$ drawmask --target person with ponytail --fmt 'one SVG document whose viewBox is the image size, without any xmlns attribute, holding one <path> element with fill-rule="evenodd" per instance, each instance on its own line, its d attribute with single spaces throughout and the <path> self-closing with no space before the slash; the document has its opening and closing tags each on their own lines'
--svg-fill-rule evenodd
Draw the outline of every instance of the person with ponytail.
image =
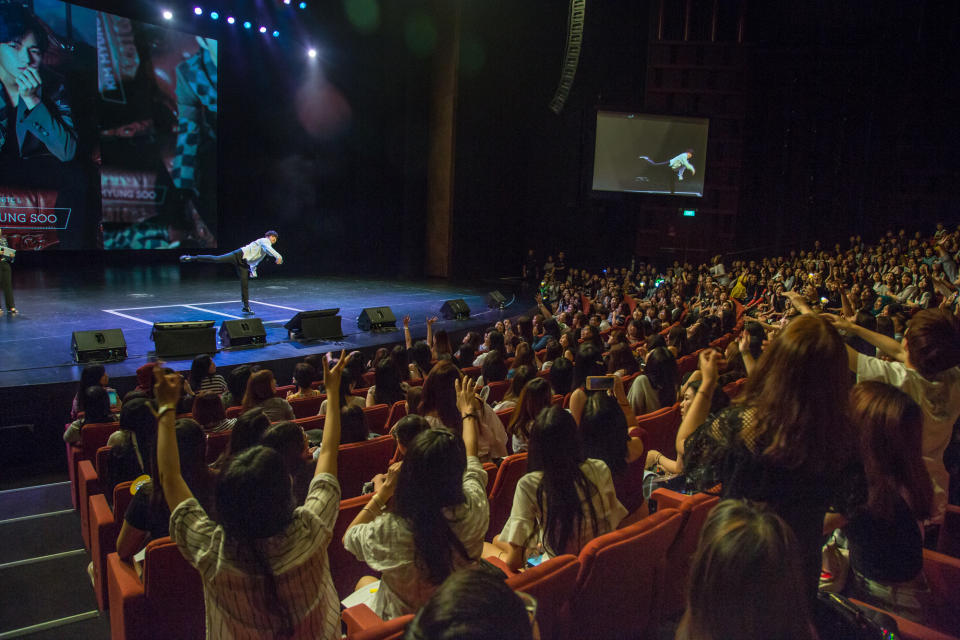
<svg viewBox="0 0 960 640">
<path fill-rule="evenodd" d="M 486 490 L 487 475 L 478 459 L 478 430 L 481 401 L 476 394 L 476 384 L 464 377 L 455 381 L 456 404 L 462 425 L 462 437 L 445 427 L 428 429 L 418 434 L 410 444 L 403 461 L 392 465 L 371 499 L 347 528 L 343 540 L 346 549 L 372 569 L 382 573 L 379 587 L 370 595 L 373 577 L 362 577 L 356 588 L 369 594 L 366 604 L 385 620 L 415 612 L 427 602 L 443 581 L 456 570 L 474 564 L 480 557 L 489 520 L 489 508 Z"/>
<path fill-rule="evenodd" d="M 187 561 L 199 571 L 204 589 L 207 638 L 315 638 L 327 640 L 340 639 L 339 600 L 331 578 L 326 551 L 339 510 L 340 488 L 337 479 L 337 458 L 340 435 L 340 379 L 346 359 L 342 356 L 333 370 L 324 363 L 324 377 L 331 409 L 325 424 L 323 442 L 305 504 L 296 508 L 288 471 L 280 454 L 268 447 L 256 445 L 231 458 L 217 481 L 216 500 L 219 522 L 214 522 L 200 505 L 182 477 L 174 430 L 174 409 L 180 393 L 179 375 L 155 372 L 159 423 L 157 449 L 159 480 L 170 511 L 170 535 Z"/>
<path fill-rule="evenodd" d="M 594 538 L 614 530 L 627 515 L 627 511 L 617 498 L 610 470 L 603 461 L 584 457 L 576 423 L 570 413 L 557 406 L 551 406 L 541 411 L 531 428 L 528 453 L 528 473 L 518 481 L 511 513 L 502 531 L 485 550 L 485 555 L 495 555 L 516 571 L 528 557 L 544 555 L 551 558 L 566 553 L 577 554 L 584 545 Z"/>
</svg>

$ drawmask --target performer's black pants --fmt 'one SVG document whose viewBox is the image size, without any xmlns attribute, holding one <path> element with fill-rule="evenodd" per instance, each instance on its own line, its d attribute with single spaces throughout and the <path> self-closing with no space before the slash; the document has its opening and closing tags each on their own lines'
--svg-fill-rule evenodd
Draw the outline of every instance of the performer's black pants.
<svg viewBox="0 0 960 640">
<path fill-rule="evenodd" d="M 10 263 L 6 261 L 0 260 L 0 288 L 3 292 L 7 310 L 15 308 L 14 296 L 12 286 L 12 269 Z"/>
<path fill-rule="evenodd" d="M 243 306 L 248 308 L 249 304 L 249 265 L 243 258 L 242 250 L 239 249 L 230 253 L 217 256 L 213 255 L 200 255 L 194 256 L 193 261 L 199 262 L 229 264 L 233 265 L 241 283 L 241 291 Z"/>
</svg>

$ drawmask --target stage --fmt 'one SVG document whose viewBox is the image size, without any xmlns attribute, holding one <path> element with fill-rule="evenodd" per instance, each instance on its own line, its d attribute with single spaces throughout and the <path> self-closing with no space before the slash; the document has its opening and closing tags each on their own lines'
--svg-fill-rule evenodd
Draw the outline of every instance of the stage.
<svg viewBox="0 0 960 640">
<path fill-rule="evenodd" d="M 221 321 L 242 318 L 239 283 L 229 270 L 212 265 L 161 264 L 149 266 L 113 267 L 52 272 L 36 268 L 14 270 L 14 283 L 18 316 L 0 316 L 0 408 L 0 464 L 18 466 L 28 459 L 46 458 L 52 454 L 62 457 L 62 444 L 57 446 L 82 367 L 72 362 L 71 337 L 73 331 L 122 329 L 129 355 L 125 361 L 105 365 L 112 384 L 122 394 L 134 387 L 136 368 L 156 359 L 151 334 L 153 322 L 214 320 L 219 328 Z M 258 362 L 274 370 L 279 384 L 289 383 L 293 366 L 307 354 L 359 349 L 370 356 L 377 347 L 403 342 L 402 317 L 410 314 L 413 339 L 426 338 L 426 317 L 437 316 L 444 300 L 463 298 L 472 312 L 468 320 L 438 320 L 434 329 L 446 329 L 457 342 L 467 330 L 481 330 L 502 317 L 517 316 L 532 309 L 533 300 L 516 300 L 504 310 L 486 308 L 485 294 L 498 288 L 510 303 L 514 293 L 510 282 L 456 284 L 439 280 L 395 280 L 371 278 L 299 276 L 285 278 L 282 268 L 260 269 L 260 277 L 250 281 L 250 305 L 255 317 L 262 320 L 267 333 L 267 346 L 220 349 L 213 359 L 224 374 L 235 365 Z M 298 311 L 339 307 L 344 335 L 340 340 L 302 343 L 291 340 L 283 326 Z M 363 308 L 388 305 L 397 317 L 397 331 L 365 332 L 357 328 L 357 319 Z M 192 356 L 181 359 L 166 359 L 170 367 L 187 372 Z"/>
<path fill-rule="evenodd" d="M 15 274 L 16 298 L 20 315 L 0 317 L 0 387 L 58 383 L 78 380 L 81 367 L 73 363 L 70 348 L 72 331 L 122 328 L 129 356 L 124 362 L 107 364 L 108 374 L 115 379 L 133 375 L 137 367 L 153 359 L 152 323 L 203 320 L 221 321 L 249 317 L 261 319 L 267 332 L 267 347 L 223 349 L 214 356 L 218 367 L 299 357 L 320 351 L 364 349 L 403 340 L 402 332 L 364 332 L 357 328 L 357 318 L 364 307 L 389 306 L 397 317 L 397 327 L 401 330 L 403 315 L 411 316 L 411 330 L 415 339 L 425 337 L 427 316 L 438 316 L 444 300 L 463 298 L 472 311 L 469 321 L 438 321 L 434 328 L 457 332 L 490 324 L 500 317 L 500 310 L 485 308 L 486 289 L 452 285 L 444 281 L 392 281 L 381 279 L 303 276 L 284 278 L 274 272 L 250 281 L 252 316 L 242 315 L 238 280 L 222 276 L 216 267 L 162 265 L 127 269 L 107 268 L 98 273 L 45 274 L 38 271 Z M 303 343 L 290 340 L 283 324 L 299 311 L 339 307 L 344 336 L 341 340 Z M 190 359 L 167 361 L 176 369 L 189 369 Z M 503 312 L 517 314 L 517 302 Z"/>
</svg>

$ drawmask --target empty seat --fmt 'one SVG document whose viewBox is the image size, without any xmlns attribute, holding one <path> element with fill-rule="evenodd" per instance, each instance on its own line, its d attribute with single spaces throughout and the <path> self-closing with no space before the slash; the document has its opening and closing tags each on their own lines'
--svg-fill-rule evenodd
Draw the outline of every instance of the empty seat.
<svg viewBox="0 0 960 640">
<path fill-rule="evenodd" d="M 341 487 L 341 497 L 345 499 L 360 495 L 364 483 L 371 480 L 375 474 L 386 472 L 396 447 L 396 443 L 392 436 L 387 435 L 363 442 L 339 445 L 338 479 Z"/>
<path fill-rule="evenodd" d="M 676 436 L 680 423 L 680 412 L 679 403 L 639 416 L 638 415 L 636 428 L 641 429 L 646 432 L 645 443 L 647 449 L 654 449 L 659 451 L 669 458 L 676 458 Z M 631 431 L 631 436 L 638 436 L 639 432 Z"/>
<path fill-rule="evenodd" d="M 379 404 L 363 408 L 364 417 L 367 427 L 370 432 L 382 434 L 387 433 L 386 424 L 390 411 L 390 406 L 383 404 Z"/>
<path fill-rule="evenodd" d="M 490 508 L 490 516 L 486 539 L 491 540 L 493 536 L 499 534 L 507 520 L 512 509 L 514 495 L 518 481 L 527 471 L 527 453 L 523 452 L 506 457 L 501 463 L 492 484 L 489 483 L 488 495 Z"/>
<path fill-rule="evenodd" d="M 657 591 L 665 573 L 667 551 L 675 539 L 683 521 L 683 515 L 676 509 L 664 509 L 634 524 L 598 537 L 588 543 L 579 554 L 580 566 L 575 594 L 571 600 L 572 618 L 579 629 L 589 630 L 591 638 L 631 638 L 644 637 L 657 616 Z"/>
<path fill-rule="evenodd" d="M 394 425 L 407 415 L 407 408 L 406 401 L 401 400 L 396 402 L 391 405 L 385 424 L 385 429 L 388 434 Z"/>
<path fill-rule="evenodd" d="M 104 494 L 97 494 L 90 497 L 89 502 L 90 521 L 89 528 L 90 551 L 93 570 L 94 589 L 99 609 L 103 610 L 107 609 L 108 601 L 106 570 L 107 555 L 116 551 L 116 542 L 127 509 L 133 497 L 130 491 L 131 481 L 120 483 L 114 488 L 113 501 L 115 511 L 110 508 Z"/>
<path fill-rule="evenodd" d="M 66 450 L 69 479 L 71 483 L 71 495 L 74 508 L 79 508 L 78 468 L 80 460 L 92 460 L 99 448 L 105 446 L 110 435 L 119 428 L 118 423 L 111 422 L 109 423 L 93 423 L 83 425 L 80 431 L 80 440 L 75 443 L 66 443 Z"/>
<path fill-rule="evenodd" d="M 107 574 L 110 610 L 111 636 L 114 640 L 155 639 L 201 640 L 206 637 L 204 597 L 200 575 L 184 558 L 175 544 L 168 536 L 150 542 L 146 549 L 142 580 L 131 563 L 123 562 L 115 552 L 107 556 Z"/>
</svg>

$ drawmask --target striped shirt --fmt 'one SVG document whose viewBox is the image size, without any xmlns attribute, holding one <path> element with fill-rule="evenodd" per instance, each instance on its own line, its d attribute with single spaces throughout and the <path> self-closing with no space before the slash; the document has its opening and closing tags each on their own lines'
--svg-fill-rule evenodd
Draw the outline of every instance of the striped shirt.
<svg viewBox="0 0 960 640">
<path fill-rule="evenodd" d="M 430 597 L 437 588 L 421 575 L 415 564 L 415 548 L 413 532 L 406 520 L 388 511 L 369 523 L 355 525 L 346 531 L 344 547 L 373 570 L 382 572 L 380 587 L 369 606 L 384 620 L 416 612 Z M 489 523 L 489 506 L 486 491 L 487 475 L 477 457 L 468 457 L 462 485 L 466 501 L 462 504 L 444 511 L 452 530 L 465 547 L 471 559 L 462 558 L 457 552 L 453 553 L 455 567 L 460 568 L 469 565 L 482 554 L 483 540 Z"/>
<path fill-rule="evenodd" d="M 218 394 L 222 394 L 227 391 L 228 388 L 225 380 L 222 375 L 218 374 L 204 376 L 201 380 L 200 389 L 193 389 L 195 393 L 210 391 Z"/>
<path fill-rule="evenodd" d="M 321 472 L 312 480 L 304 506 L 295 508 L 291 522 L 283 533 L 256 542 L 257 546 L 268 560 L 276 577 L 279 599 L 285 603 L 294 624 L 294 638 L 331 640 L 340 638 L 339 598 L 333 584 L 326 551 L 339 510 L 340 488 L 335 476 Z M 276 610 L 267 604 L 262 581 L 251 562 L 241 557 L 236 541 L 228 539 L 222 526 L 211 520 L 194 497 L 179 503 L 170 516 L 170 535 L 187 561 L 199 571 L 204 587 L 207 637 L 246 640 L 276 638 L 279 621 Z"/>
</svg>

